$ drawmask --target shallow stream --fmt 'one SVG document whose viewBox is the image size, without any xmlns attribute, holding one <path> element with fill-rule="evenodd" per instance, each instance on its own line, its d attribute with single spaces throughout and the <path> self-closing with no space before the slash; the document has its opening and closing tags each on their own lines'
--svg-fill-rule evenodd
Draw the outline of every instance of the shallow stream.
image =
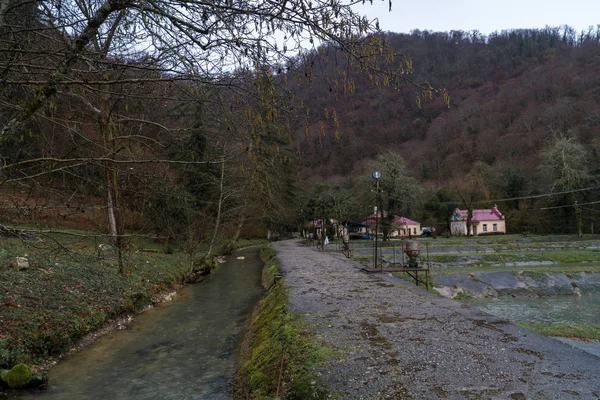
<svg viewBox="0 0 600 400">
<path fill-rule="evenodd" d="M 237 252 L 201 283 L 188 286 L 176 295 L 173 301 L 137 316 L 127 329 L 111 331 L 88 347 L 57 364 L 50 372 L 50 389 L 46 392 L 21 398 L 44 400 L 59 399 L 129 399 L 175 399 L 179 400 L 200 399 L 231 399 L 233 394 L 232 381 L 235 370 L 235 349 L 253 307 L 262 294 L 261 279 L 262 263 L 258 256 L 258 248 L 251 248 Z M 241 256 L 246 259 L 236 259 Z"/>
</svg>

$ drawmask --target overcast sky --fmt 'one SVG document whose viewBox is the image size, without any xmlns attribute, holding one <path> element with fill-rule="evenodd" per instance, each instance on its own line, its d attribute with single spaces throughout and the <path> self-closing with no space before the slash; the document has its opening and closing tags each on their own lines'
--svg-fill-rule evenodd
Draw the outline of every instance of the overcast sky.
<svg viewBox="0 0 600 400">
<path fill-rule="evenodd" d="M 414 29 L 440 31 L 461 30 L 468 31 L 476 29 L 485 34 L 505 29 L 522 28 L 542 28 L 548 25 L 552 26 L 569 25 L 578 31 L 600 24 L 600 0 L 411 0 L 392 0 L 392 11 L 388 12 L 388 0 L 373 0 L 373 5 L 358 6 L 357 11 L 372 18 L 379 17 L 381 30 L 403 33 Z"/>
</svg>

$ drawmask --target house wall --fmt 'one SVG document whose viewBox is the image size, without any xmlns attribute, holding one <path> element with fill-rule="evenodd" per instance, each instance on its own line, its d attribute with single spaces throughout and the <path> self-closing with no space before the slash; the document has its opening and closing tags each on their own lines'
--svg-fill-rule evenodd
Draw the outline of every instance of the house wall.
<svg viewBox="0 0 600 400">
<path fill-rule="evenodd" d="M 506 226 L 504 220 L 491 220 L 487 221 L 476 221 L 476 227 L 475 231 L 477 235 L 494 234 L 502 233 L 506 233 Z M 455 236 L 462 236 L 467 235 L 466 221 L 451 221 L 451 234 Z M 497 229 L 495 232 L 492 225 L 497 224 Z M 486 225 L 486 230 L 484 230 L 484 225 Z"/>
<path fill-rule="evenodd" d="M 410 229 L 410 235 L 414 237 L 415 236 L 419 236 L 420 234 L 421 224 L 411 224 L 413 225 L 408 225 L 399 229 L 390 231 L 389 234 L 390 237 L 409 237 L 408 229 Z M 374 233 L 374 225 L 372 228 L 368 228 L 364 227 L 360 229 L 360 233 Z M 381 226 L 379 226 L 379 230 L 381 234 Z"/>
<path fill-rule="evenodd" d="M 390 232 L 390 237 L 402 237 L 415 236 L 419 236 L 421 227 L 420 224 L 407 224 L 394 231 Z M 410 230 L 410 235 L 409 233 Z"/>
<path fill-rule="evenodd" d="M 467 235 L 466 225 L 466 221 L 451 221 L 451 234 L 455 236 L 462 236 Z"/>
<path fill-rule="evenodd" d="M 504 220 L 490 220 L 488 221 L 479 221 L 477 232 L 480 235 L 489 234 L 502 233 L 506 233 L 506 226 Z M 497 224 L 497 229 L 495 232 L 492 225 Z M 488 230 L 484 230 L 484 226 L 485 224 Z"/>
</svg>

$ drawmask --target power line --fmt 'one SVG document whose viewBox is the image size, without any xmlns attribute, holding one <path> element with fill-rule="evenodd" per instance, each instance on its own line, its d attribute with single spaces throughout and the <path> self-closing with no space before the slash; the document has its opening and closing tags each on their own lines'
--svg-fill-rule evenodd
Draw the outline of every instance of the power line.
<svg viewBox="0 0 600 400">
<path fill-rule="evenodd" d="M 502 202 L 518 200 L 537 199 L 535 198 L 549 197 L 559 195 L 574 193 L 585 191 L 594 190 L 600 189 L 600 186 L 596 186 L 592 187 L 589 187 L 558 192 L 553 192 L 534 195 L 517 197 L 509 198 L 493 199 L 477 201 L 473 201 L 472 204 L 481 204 L 493 202 Z M 417 204 L 421 204 L 421 202 L 413 201 L 406 201 L 402 198 L 397 196 L 390 196 L 390 198 L 401 201 L 405 203 Z M 454 201 L 448 201 L 440 202 L 437 204 L 462 204 L 463 202 L 459 200 Z"/>
<path fill-rule="evenodd" d="M 591 187 L 576 189 L 560 192 L 553 192 L 535 195 L 518 197 L 501 199 L 488 200 L 484 201 L 472 202 L 475 204 L 485 203 L 493 201 L 497 202 L 508 201 L 521 200 L 538 198 L 573 193 L 591 190 L 600 189 L 600 186 L 594 186 L 596 187 Z"/>
<path fill-rule="evenodd" d="M 577 207 L 583 205 L 589 205 L 596 204 L 600 204 L 600 201 L 595 201 L 593 202 L 579 203 L 567 205 L 556 206 L 550 207 L 546 207 L 534 209 L 528 209 L 529 211 L 536 210 L 545 210 L 562 208 L 573 207 Z"/>
</svg>

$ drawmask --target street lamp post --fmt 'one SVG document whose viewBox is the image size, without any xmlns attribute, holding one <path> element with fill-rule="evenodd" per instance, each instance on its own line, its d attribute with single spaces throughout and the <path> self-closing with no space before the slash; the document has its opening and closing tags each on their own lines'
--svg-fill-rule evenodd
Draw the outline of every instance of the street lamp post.
<svg viewBox="0 0 600 400">
<path fill-rule="evenodd" d="M 375 250 L 374 255 L 373 268 L 376 269 L 378 264 L 377 262 L 378 256 L 378 235 L 379 219 L 379 215 L 381 211 L 379 203 L 379 180 L 381 177 L 381 173 L 379 170 L 375 170 L 372 172 L 372 176 L 376 181 L 376 209 L 375 216 L 376 220 L 375 239 Z M 383 263 L 381 267 L 383 269 Z"/>
</svg>

